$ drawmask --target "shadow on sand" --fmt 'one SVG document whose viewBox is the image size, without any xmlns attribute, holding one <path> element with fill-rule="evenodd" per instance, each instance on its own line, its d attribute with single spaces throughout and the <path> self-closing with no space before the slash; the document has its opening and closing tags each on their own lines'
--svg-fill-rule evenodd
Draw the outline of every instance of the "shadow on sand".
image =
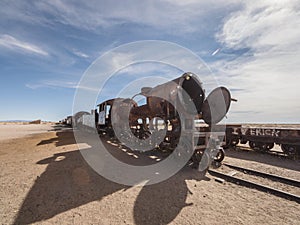
<svg viewBox="0 0 300 225">
<path fill-rule="evenodd" d="M 62 153 L 56 154 L 51 157 L 38 161 L 37 164 L 48 164 L 46 170 L 36 180 L 30 191 L 28 193 L 14 221 L 15 224 L 28 224 L 46 220 L 53 217 L 58 214 L 94 201 L 101 201 L 102 198 L 120 190 L 125 190 L 130 187 L 118 184 L 110 181 L 99 175 L 91 169 L 83 159 L 79 150 Z M 185 181 L 190 179 L 203 180 L 210 180 L 196 171 L 187 167 L 166 181 L 156 184 L 143 187 L 136 199 L 133 208 L 134 219 L 136 224 L 167 224 L 174 220 L 183 208 L 187 206 L 186 201 L 187 196 L 190 192 Z M 37 145 L 41 145 L 55 142 L 56 146 L 61 146 L 76 143 L 72 132 L 68 131 L 61 131 L 57 133 L 57 138 L 42 141 Z"/>
<path fill-rule="evenodd" d="M 45 145 L 53 143 L 55 143 L 55 145 L 56 147 L 63 146 L 67 145 L 76 144 L 76 139 L 75 141 L 74 135 L 72 131 L 72 129 L 64 128 L 60 131 L 56 132 L 56 137 L 45 140 L 40 141 L 37 145 L 39 146 L 41 145 Z"/>
</svg>

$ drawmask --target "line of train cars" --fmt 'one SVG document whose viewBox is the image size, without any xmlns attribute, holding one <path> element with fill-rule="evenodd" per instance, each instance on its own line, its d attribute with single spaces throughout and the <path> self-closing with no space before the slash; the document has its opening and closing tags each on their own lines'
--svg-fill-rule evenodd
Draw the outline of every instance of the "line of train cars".
<svg viewBox="0 0 300 225">
<path fill-rule="evenodd" d="M 155 146 L 156 149 L 166 151 L 166 149 L 171 152 L 179 146 L 187 151 L 192 153 L 191 162 L 197 167 L 201 161 L 205 161 L 207 165 L 213 162 L 219 162 L 223 160 L 224 156 L 224 151 L 221 146 L 224 138 L 223 126 L 215 125 L 225 117 L 229 109 L 232 99 L 229 90 L 224 87 L 217 87 L 206 97 L 201 82 L 195 74 L 188 72 L 175 79 L 160 85 L 153 87 L 145 87 L 141 88 L 141 92 L 135 95 L 131 98 L 116 98 L 105 101 L 98 105 L 96 109 L 91 110 L 91 113 L 85 112 L 77 112 L 74 116 L 66 118 L 63 123 L 71 126 L 75 129 L 84 129 L 96 131 L 100 134 L 115 137 L 121 142 L 126 142 L 132 146 L 132 142 L 150 140 L 148 145 Z M 143 102 L 139 105 L 135 98 L 144 98 Z"/>
<path fill-rule="evenodd" d="M 225 153 L 222 147 L 236 146 L 239 143 L 249 143 L 253 149 L 260 149 L 269 150 L 273 147 L 274 143 L 280 144 L 284 152 L 289 155 L 298 154 L 300 148 L 299 131 L 289 130 L 263 128 L 257 129 L 246 127 L 239 125 L 217 125 L 226 115 L 230 107 L 231 101 L 237 101 L 231 98 L 231 95 L 228 89 L 224 87 L 217 87 L 206 97 L 201 82 L 195 74 L 188 72 L 178 78 L 155 87 L 145 87 L 141 88 L 141 92 L 135 95 L 131 98 L 116 98 L 105 101 L 98 105 L 96 109 L 91 110 L 91 113 L 85 112 L 78 112 L 73 116 L 69 116 L 62 123 L 72 126 L 76 129 L 83 129 L 97 131 L 99 134 L 117 138 L 120 142 L 131 143 L 140 140 L 148 140 L 155 141 L 152 137 L 156 134 L 161 134 L 165 137 L 156 143 L 148 143 L 164 151 L 167 149 L 171 152 L 179 145 L 185 144 L 184 149 L 194 152 L 191 158 L 192 165 L 198 167 L 200 161 L 205 161 L 208 167 L 211 162 L 221 162 L 224 158 Z M 144 101 L 141 105 L 135 100 L 136 96 L 144 97 Z M 204 156 L 206 160 L 201 160 Z"/>
</svg>

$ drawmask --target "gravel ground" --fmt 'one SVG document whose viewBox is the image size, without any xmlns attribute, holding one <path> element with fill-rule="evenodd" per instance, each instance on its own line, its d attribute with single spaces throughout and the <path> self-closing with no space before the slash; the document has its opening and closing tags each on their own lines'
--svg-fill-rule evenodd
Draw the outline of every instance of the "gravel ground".
<svg viewBox="0 0 300 225">
<path fill-rule="evenodd" d="M 114 183 L 102 177 L 96 173 L 85 163 L 74 140 L 73 133 L 69 130 L 62 130 L 30 135 L 20 138 L 0 141 L 0 175 L 1 179 L 0 206 L 0 223 L 5 224 L 29 224 L 33 223 L 54 224 L 193 224 L 299 224 L 300 218 L 299 204 L 266 193 L 229 183 L 218 183 L 208 173 L 204 176 L 189 167 L 184 168 L 174 176 L 163 182 L 156 184 L 142 187 L 138 186 L 130 187 Z M 226 162 L 251 168 L 266 169 L 271 172 L 281 175 L 288 175 L 293 178 L 300 179 L 299 168 L 299 161 L 286 160 L 278 157 L 264 155 L 254 152 L 250 154 L 246 152 L 236 151 L 227 151 Z M 119 151 L 118 146 L 110 145 L 112 151 Z"/>
</svg>

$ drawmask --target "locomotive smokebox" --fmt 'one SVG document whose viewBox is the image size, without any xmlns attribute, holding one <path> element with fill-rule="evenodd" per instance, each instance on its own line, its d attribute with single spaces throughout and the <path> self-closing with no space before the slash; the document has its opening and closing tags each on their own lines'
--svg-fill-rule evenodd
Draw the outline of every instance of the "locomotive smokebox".
<svg viewBox="0 0 300 225">
<path fill-rule="evenodd" d="M 179 87 L 178 88 L 178 97 L 179 101 L 185 109 L 189 112 L 191 112 L 191 109 L 189 109 L 190 102 L 192 102 L 196 109 L 199 114 L 202 110 L 202 106 L 205 98 L 205 93 L 202 87 L 202 83 L 198 80 L 196 75 L 190 72 L 189 72 L 184 74 L 179 78 L 178 78 L 172 81 L 178 83 Z"/>
<path fill-rule="evenodd" d="M 145 87 L 141 89 L 141 94 L 147 97 L 147 104 L 152 115 L 155 116 L 165 117 L 165 116 L 169 117 L 169 115 L 174 114 L 177 109 L 184 109 L 182 110 L 188 113 L 192 113 L 196 110 L 198 114 L 201 112 L 203 101 L 204 103 L 205 95 L 204 91 L 202 88 L 202 84 L 199 80 L 196 75 L 188 71 L 178 78 L 163 84 L 157 86 L 153 88 Z M 190 108 L 192 102 L 193 106 L 193 109 Z M 172 106 L 170 102 L 174 104 Z"/>
</svg>

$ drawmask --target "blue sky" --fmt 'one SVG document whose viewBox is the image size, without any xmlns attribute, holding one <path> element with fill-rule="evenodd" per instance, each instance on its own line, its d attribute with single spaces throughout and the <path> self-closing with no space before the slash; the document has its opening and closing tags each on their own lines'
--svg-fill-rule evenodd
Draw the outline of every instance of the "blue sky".
<svg viewBox="0 0 300 225">
<path fill-rule="evenodd" d="M 211 1 L 190 0 L 144 1 L 69 1 L 26 1 L 2 0 L 0 4 L 0 103 L 1 107 L 0 120 L 25 119 L 25 120 L 38 119 L 58 121 L 71 113 L 74 93 L 81 76 L 91 63 L 108 50 L 129 42 L 144 40 L 162 40 L 176 43 L 193 51 L 206 62 L 215 75 L 220 85 L 228 87 L 239 101 L 233 104 L 228 117 L 228 122 L 257 122 L 298 123 L 300 112 L 299 96 L 300 66 L 300 0 L 276 1 L 272 0 L 258 1 L 219 0 Z M 167 68 L 159 67 L 163 72 Z M 137 67 L 143 68 L 143 64 Z M 174 78 L 178 75 L 174 72 Z"/>
</svg>

